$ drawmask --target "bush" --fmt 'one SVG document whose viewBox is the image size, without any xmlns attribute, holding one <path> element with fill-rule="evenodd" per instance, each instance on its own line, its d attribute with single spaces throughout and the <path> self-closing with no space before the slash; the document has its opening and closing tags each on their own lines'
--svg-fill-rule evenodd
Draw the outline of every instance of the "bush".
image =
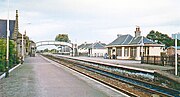
<svg viewBox="0 0 180 97">
<path fill-rule="evenodd" d="M 4 72 L 5 70 L 5 66 L 2 64 L 0 64 L 0 72 Z"/>
<path fill-rule="evenodd" d="M 14 41 L 10 40 L 9 43 L 9 68 L 12 68 L 14 66 L 18 63 L 19 63 L 19 60 L 16 55 L 17 53 L 17 51 L 15 49 L 15 45 Z M 0 73 L 2 70 L 3 72 L 5 68 L 3 64 L 7 63 L 6 62 L 6 39 L 0 39 Z"/>
</svg>

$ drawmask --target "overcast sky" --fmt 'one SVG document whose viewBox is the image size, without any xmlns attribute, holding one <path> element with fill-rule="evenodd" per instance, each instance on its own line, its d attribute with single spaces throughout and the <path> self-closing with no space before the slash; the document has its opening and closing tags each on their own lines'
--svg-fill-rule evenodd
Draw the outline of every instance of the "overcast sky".
<svg viewBox="0 0 180 97">
<path fill-rule="evenodd" d="M 114 40 L 117 36 L 117 34 L 130 34 L 134 36 L 134 32 L 136 25 L 141 26 L 142 35 L 146 36 L 151 30 L 157 30 L 163 33 L 165 33 L 171 36 L 172 33 L 180 32 L 180 0 L 10 0 L 10 18 L 15 20 L 15 10 L 18 9 L 19 11 L 19 29 L 22 33 L 26 28 L 28 36 L 34 41 L 49 40 L 54 40 L 55 36 L 59 34 L 65 33 L 69 35 L 70 41 L 79 43 L 87 42 L 93 42 L 100 41 L 108 44 Z M 0 18 L 6 19 L 7 15 L 7 0 L 0 0 Z"/>
</svg>

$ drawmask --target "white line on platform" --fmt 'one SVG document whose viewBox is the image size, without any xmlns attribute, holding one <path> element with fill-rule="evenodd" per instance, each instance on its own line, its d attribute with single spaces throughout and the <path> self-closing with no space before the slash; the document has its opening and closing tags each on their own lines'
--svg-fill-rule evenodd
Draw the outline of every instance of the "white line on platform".
<svg viewBox="0 0 180 97">
<path fill-rule="evenodd" d="M 52 64 L 50 63 L 22 63 L 25 64 Z"/>
<path fill-rule="evenodd" d="M 64 68 L 72 72 L 84 77 L 99 84 L 106 87 L 107 88 L 108 88 L 120 94 L 121 94 L 126 97 L 131 97 L 126 94 L 121 92 L 120 91 L 113 88 L 109 86 L 98 81 L 87 76 L 80 73 L 65 66 L 61 65 L 58 63 L 49 59 L 42 56 L 42 57 L 48 61 L 52 64 L 60 68 Z M 74 75 L 74 74 L 73 73 L 73 75 Z"/>
<path fill-rule="evenodd" d="M 10 68 L 9 73 L 13 71 L 15 69 L 21 65 L 23 64 L 19 64 L 17 65 L 11 69 Z M 0 79 L 4 78 L 5 77 L 5 73 L 3 73 L 0 77 Z"/>
</svg>

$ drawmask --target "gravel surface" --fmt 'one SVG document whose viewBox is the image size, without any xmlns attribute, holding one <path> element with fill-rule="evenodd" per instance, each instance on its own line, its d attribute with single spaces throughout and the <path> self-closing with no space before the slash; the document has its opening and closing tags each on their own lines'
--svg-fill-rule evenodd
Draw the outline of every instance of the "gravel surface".
<svg viewBox="0 0 180 97">
<path fill-rule="evenodd" d="M 3 78 L 0 82 L 0 97 L 115 97 L 110 94 L 104 92 L 98 89 L 89 82 L 87 82 L 83 80 L 71 73 L 61 68 L 59 68 L 48 61 L 39 56 L 35 56 L 37 57 L 30 57 L 26 58 L 25 63 L 16 69 L 11 73 L 9 78 Z M 116 97 L 122 97 L 120 95 L 116 95 Z"/>
</svg>

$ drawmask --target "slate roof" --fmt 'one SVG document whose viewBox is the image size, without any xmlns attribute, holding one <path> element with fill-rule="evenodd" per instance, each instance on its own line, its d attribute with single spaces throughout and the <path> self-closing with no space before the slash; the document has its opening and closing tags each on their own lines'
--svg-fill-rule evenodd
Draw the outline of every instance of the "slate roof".
<svg viewBox="0 0 180 97">
<path fill-rule="evenodd" d="M 93 44 L 89 47 L 91 48 L 98 49 L 104 49 L 106 45 L 105 43 L 104 43 L 97 42 Z"/>
<path fill-rule="evenodd" d="M 128 45 L 128 44 L 131 40 L 133 37 L 131 35 L 127 34 L 128 35 L 122 35 L 120 36 L 111 43 L 108 45 Z"/>
<path fill-rule="evenodd" d="M 89 43 L 85 43 L 78 46 L 78 48 L 86 49 L 91 47 L 89 46 L 93 44 L 92 43 L 88 44 Z"/>
<path fill-rule="evenodd" d="M 141 44 L 142 42 L 142 37 L 143 39 L 143 43 L 145 44 L 157 44 L 151 40 L 147 38 L 142 36 L 136 37 L 130 36 L 132 35 L 126 34 L 128 35 L 121 35 L 112 42 L 106 46 L 117 45 L 134 45 Z"/>
<path fill-rule="evenodd" d="M 156 44 L 156 43 L 149 39 L 145 37 L 141 36 L 137 37 L 134 37 L 130 43 L 129 42 L 130 45 L 137 44 L 141 44 L 142 42 L 142 37 L 143 39 L 143 43 L 146 44 Z"/>
<path fill-rule="evenodd" d="M 90 44 L 86 43 L 82 44 L 77 47 L 80 49 L 93 49 L 91 48 L 96 49 L 104 49 L 106 45 L 105 43 L 95 42 L 97 43 L 88 43 Z"/>
<path fill-rule="evenodd" d="M 6 34 L 7 30 L 7 20 L 4 20 L 0 19 L 0 38 L 6 38 L 7 32 Z M 10 30 L 10 37 L 12 40 L 12 34 L 14 33 L 15 21 L 16 20 L 10 20 L 9 24 Z"/>
<path fill-rule="evenodd" d="M 83 44 L 82 44 L 77 47 L 80 48 L 81 48 L 85 45 Z"/>
</svg>

